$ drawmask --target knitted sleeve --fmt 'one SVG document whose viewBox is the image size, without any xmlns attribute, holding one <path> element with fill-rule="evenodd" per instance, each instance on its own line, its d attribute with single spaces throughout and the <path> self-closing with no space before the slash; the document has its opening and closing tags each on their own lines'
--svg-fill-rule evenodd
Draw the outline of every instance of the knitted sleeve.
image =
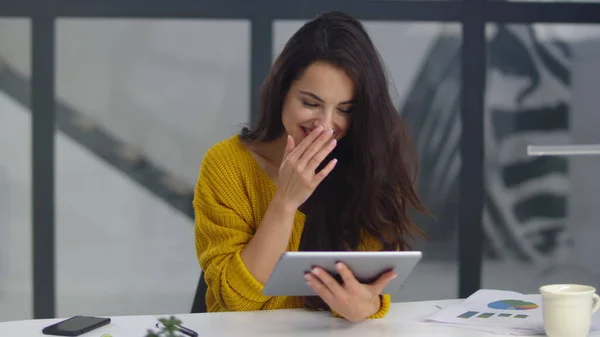
<svg viewBox="0 0 600 337">
<path fill-rule="evenodd" d="M 193 203 L 195 214 L 195 241 L 199 262 L 205 274 L 205 279 L 215 298 L 220 306 L 230 311 L 259 310 L 270 297 L 261 295 L 263 287 L 250 273 L 244 264 L 240 255 L 242 250 L 252 237 L 254 230 L 251 225 L 252 214 L 249 202 L 245 192 L 239 169 L 237 168 L 235 159 L 230 157 L 229 152 L 212 148 L 206 154 L 202 163 L 196 188 Z"/>
</svg>

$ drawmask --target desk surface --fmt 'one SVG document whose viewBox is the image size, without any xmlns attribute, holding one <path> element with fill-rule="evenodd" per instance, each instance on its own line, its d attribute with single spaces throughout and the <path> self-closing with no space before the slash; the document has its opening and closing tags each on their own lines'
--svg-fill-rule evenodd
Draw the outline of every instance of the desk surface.
<svg viewBox="0 0 600 337">
<path fill-rule="evenodd" d="M 188 314 L 175 315 L 183 321 L 183 325 L 197 331 L 200 336 L 258 336 L 262 337 L 275 336 L 323 336 L 368 337 L 372 336 L 383 337 L 387 336 L 434 337 L 440 336 L 449 337 L 466 337 L 499 336 L 484 332 L 420 322 L 422 318 L 438 310 L 435 304 L 444 306 L 458 301 L 457 300 L 393 303 L 389 313 L 385 318 L 369 320 L 356 324 L 332 317 L 328 313 L 312 312 L 305 310 L 284 310 L 226 313 Z M 113 337 L 144 337 L 147 330 L 155 325 L 157 317 L 166 317 L 170 315 L 160 315 L 158 316 L 119 316 L 111 317 L 112 323 L 106 326 L 85 334 L 81 337 L 99 337 L 108 333 Z M 43 320 L 27 320 L 0 323 L 0 336 L 34 337 L 45 336 L 41 332 L 42 328 L 61 319 L 45 319 Z M 600 337 L 600 332 L 591 332 L 590 337 Z"/>
</svg>

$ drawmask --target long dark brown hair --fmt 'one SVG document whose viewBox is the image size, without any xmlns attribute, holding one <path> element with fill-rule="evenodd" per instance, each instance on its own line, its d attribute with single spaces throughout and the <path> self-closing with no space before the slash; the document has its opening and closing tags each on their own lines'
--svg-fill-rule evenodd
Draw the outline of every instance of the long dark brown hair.
<svg viewBox="0 0 600 337">
<path fill-rule="evenodd" d="M 293 81 L 299 78 L 307 67 L 317 61 L 326 62 L 345 71 L 354 83 L 354 103 L 351 109 L 351 124 L 348 132 L 324 163 L 333 158 L 339 159 L 336 167 L 317 188 L 301 209 L 307 216 L 300 244 L 300 251 L 356 251 L 365 235 L 375 238 L 380 244 L 380 250 L 406 250 L 411 249 L 408 239 L 423 233 L 411 220 L 408 214 L 410 208 L 429 214 L 418 198 L 414 188 L 417 170 L 416 154 L 410 140 L 408 131 L 391 99 L 382 61 L 369 36 L 360 22 L 341 12 L 328 12 L 306 23 L 292 36 L 275 62 L 262 87 L 260 101 L 260 117 L 258 123 L 251 128 L 243 128 L 240 137 L 249 143 L 274 141 L 283 135 L 282 110 L 284 100 Z M 318 297 L 302 298 L 307 307 L 328 310 L 327 305 Z"/>
</svg>

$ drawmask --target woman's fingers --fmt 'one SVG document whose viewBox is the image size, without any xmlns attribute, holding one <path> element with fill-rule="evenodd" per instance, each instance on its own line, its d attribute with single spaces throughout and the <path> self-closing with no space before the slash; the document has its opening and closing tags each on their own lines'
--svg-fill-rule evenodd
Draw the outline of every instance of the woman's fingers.
<svg viewBox="0 0 600 337">
<path fill-rule="evenodd" d="M 323 128 L 319 127 L 308 136 L 296 145 L 292 137 L 288 136 L 286 147 L 284 153 L 284 158 L 279 169 L 277 188 L 279 196 L 291 205 L 298 207 L 308 199 L 315 189 L 323 180 L 335 167 L 336 161 L 332 161 L 317 174 L 315 170 L 335 147 L 336 141 L 332 139 L 333 131 L 322 132 Z"/>
<path fill-rule="evenodd" d="M 387 272 L 382 275 L 375 281 L 370 285 L 372 290 L 376 294 L 380 294 L 390 281 L 396 277 L 398 275 L 393 270 Z"/>
<path fill-rule="evenodd" d="M 321 135 L 323 131 L 323 127 L 319 126 L 312 131 L 307 137 L 302 140 L 288 156 L 284 157 L 284 162 L 289 161 L 293 163 L 297 163 L 304 153 L 315 140 Z"/>
<path fill-rule="evenodd" d="M 295 147 L 295 143 L 293 137 L 290 135 L 287 136 L 287 140 L 286 147 L 284 153 L 284 158 L 285 158 L 293 151 Z"/>
<path fill-rule="evenodd" d="M 361 283 L 357 280 L 352 272 L 344 263 L 338 262 L 336 265 L 336 269 L 337 269 L 343 281 L 344 286 L 349 292 L 353 293 L 357 293 L 360 291 Z"/>
<path fill-rule="evenodd" d="M 303 172 L 308 166 L 315 158 L 321 151 L 321 150 L 329 145 L 329 143 L 333 138 L 333 130 L 329 129 L 322 132 L 308 147 L 301 156 L 298 161 L 298 168 Z M 317 165 L 323 161 L 324 157 L 323 156 Z M 314 168 L 312 171 L 308 171 L 311 172 L 314 174 Z"/>
<path fill-rule="evenodd" d="M 318 167 L 333 150 L 336 146 L 338 142 L 334 139 L 332 139 L 323 146 L 310 159 L 305 169 L 306 173 L 310 175 L 314 175 Z"/>
</svg>

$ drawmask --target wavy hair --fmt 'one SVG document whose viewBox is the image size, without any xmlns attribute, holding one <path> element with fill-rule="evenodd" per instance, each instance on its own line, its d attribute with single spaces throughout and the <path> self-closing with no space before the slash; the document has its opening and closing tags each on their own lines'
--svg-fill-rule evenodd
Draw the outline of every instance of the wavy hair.
<svg viewBox="0 0 600 337">
<path fill-rule="evenodd" d="M 336 167 L 318 187 L 300 210 L 306 214 L 306 220 L 300 243 L 300 251 L 346 251 L 357 250 L 364 236 L 369 235 L 378 241 L 382 250 L 410 250 L 409 238 L 425 235 L 412 221 L 408 213 L 411 208 L 429 214 L 415 192 L 417 166 L 416 153 L 412 145 L 408 130 L 392 101 L 382 61 L 369 36 L 360 22 L 341 12 L 329 12 L 319 16 L 303 25 L 290 39 L 274 63 L 261 89 L 259 121 L 251 128 L 244 127 L 239 136 L 246 142 L 269 142 L 278 139 L 285 131 L 282 121 L 283 102 L 293 81 L 299 78 L 307 67 L 318 60 L 344 70 L 354 83 L 354 103 L 351 109 L 351 124 L 347 134 L 338 144 L 324 163 L 335 157 L 338 161 Z M 328 306 L 317 296 L 303 298 L 305 305 L 310 308 L 329 310 Z"/>
</svg>

